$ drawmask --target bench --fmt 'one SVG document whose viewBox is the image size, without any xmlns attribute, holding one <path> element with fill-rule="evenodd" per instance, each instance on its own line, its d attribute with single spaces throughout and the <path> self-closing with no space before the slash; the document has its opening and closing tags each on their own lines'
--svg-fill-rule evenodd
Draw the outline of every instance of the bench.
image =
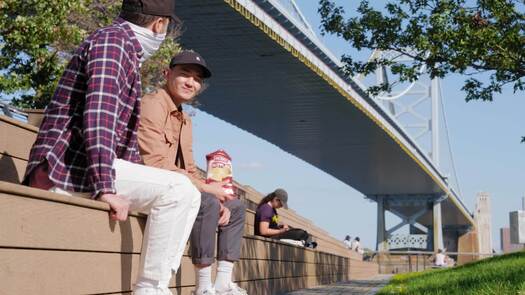
<svg viewBox="0 0 525 295">
<path fill-rule="evenodd" d="M 121 294 L 129 293 L 136 277 L 140 254 L 142 234 L 147 216 L 133 211 L 126 222 L 109 221 L 107 204 L 91 200 L 65 196 L 17 184 L 24 173 L 30 148 L 36 137 L 37 128 L 0 115 L 0 235 L 0 279 L 3 283 L 1 294 L 98 294 L 102 293 Z M 342 243 L 290 209 L 280 211 L 284 220 L 294 226 L 304 228 L 314 235 L 319 242 L 319 249 L 312 250 L 253 235 L 254 206 L 263 196 L 254 190 L 236 183 L 241 198 L 248 206 L 245 223 L 245 233 L 242 244 L 241 260 L 235 268 L 234 279 L 251 294 L 278 294 L 288 291 L 357 278 L 362 274 L 368 278 L 377 273 L 377 264 L 361 261 L 359 254 L 347 250 Z M 190 294 L 195 284 L 194 270 L 186 249 L 179 271 L 169 285 L 180 294 Z"/>
</svg>

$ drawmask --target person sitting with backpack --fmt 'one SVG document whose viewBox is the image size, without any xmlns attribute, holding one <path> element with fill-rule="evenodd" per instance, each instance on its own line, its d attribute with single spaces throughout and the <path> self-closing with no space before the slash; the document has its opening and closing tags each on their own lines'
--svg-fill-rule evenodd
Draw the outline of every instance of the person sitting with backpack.
<svg viewBox="0 0 525 295">
<path fill-rule="evenodd" d="M 290 240 L 301 241 L 305 247 L 315 248 L 317 247 L 317 243 L 313 241 L 311 236 L 306 230 L 295 228 L 291 228 L 286 224 L 279 222 L 279 216 L 276 209 L 283 208 L 288 209 L 287 203 L 288 195 L 284 189 L 276 189 L 275 191 L 269 194 L 261 200 L 256 210 L 255 219 L 255 227 L 254 231 L 256 235 L 282 240 Z"/>
</svg>

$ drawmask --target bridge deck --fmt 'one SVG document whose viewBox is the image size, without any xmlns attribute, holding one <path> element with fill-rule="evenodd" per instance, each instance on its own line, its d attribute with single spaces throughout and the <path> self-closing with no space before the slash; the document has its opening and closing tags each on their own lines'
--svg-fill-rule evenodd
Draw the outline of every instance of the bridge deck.
<svg viewBox="0 0 525 295">
<path fill-rule="evenodd" d="M 195 49 L 203 55 L 214 73 L 210 87 L 200 97 L 201 109 L 246 130 L 321 169 L 353 187 L 366 195 L 381 195 L 450 193 L 442 177 L 428 159 L 399 127 L 358 89 L 333 69 L 333 62 L 305 36 L 299 41 L 300 34 L 294 34 L 293 26 L 286 28 L 282 24 L 287 24 L 282 15 L 277 22 L 272 16 L 260 7 L 270 5 L 268 1 L 207 0 L 203 1 L 179 0 L 176 5 L 179 16 L 184 20 L 185 28 L 181 41 L 184 48 Z M 470 224 L 472 220 L 467 210 L 454 195 L 450 194 L 443 211 L 450 215 L 443 220 L 452 224 Z"/>
</svg>

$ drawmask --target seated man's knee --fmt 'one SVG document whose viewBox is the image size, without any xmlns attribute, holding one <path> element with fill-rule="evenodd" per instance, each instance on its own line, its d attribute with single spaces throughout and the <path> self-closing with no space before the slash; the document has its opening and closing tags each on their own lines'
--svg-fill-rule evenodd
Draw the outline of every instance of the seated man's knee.
<svg viewBox="0 0 525 295">
<path fill-rule="evenodd" d="M 192 204 L 192 206 L 199 206 L 201 202 L 201 193 L 190 181 L 190 184 L 188 190 L 188 194 L 187 194 L 190 199 L 190 204 Z"/>
<path fill-rule="evenodd" d="M 202 210 L 206 210 L 207 211 L 211 210 L 213 212 L 219 212 L 220 208 L 220 203 L 218 199 L 213 195 L 208 193 L 203 193 L 202 195 L 202 199 L 201 206 Z"/>
<path fill-rule="evenodd" d="M 195 206 L 199 206 L 201 199 L 201 194 L 192 182 L 185 175 L 183 178 L 173 179 L 173 181 L 168 184 L 168 189 L 162 198 L 162 203 L 170 203 L 187 204 L 192 207 Z"/>
<path fill-rule="evenodd" d="M 181 186 L 182 191 L 184 191 L 186 195 L 191 197 L 193 199 L 191 200 L 198 198 L 200 201 L 201 196 L 200 192 L 188 177 L 184 175 L 183 178 L 177 180 L 177 185 Z"/>
<path fill-rule="evenodd" d="M 246 207 L 244 203 L 240 200 L 239 199 L 235 199 L 228 202 L 228 207 L 232 213 L 240 216 L 244 216 L 246 211 Z"/>
</svg>

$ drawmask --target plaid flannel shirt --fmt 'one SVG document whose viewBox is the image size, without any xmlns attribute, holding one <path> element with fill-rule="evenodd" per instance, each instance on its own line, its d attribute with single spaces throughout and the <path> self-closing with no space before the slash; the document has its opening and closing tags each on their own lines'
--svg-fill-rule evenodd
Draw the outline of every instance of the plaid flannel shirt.
<svg viewBox="0 0 525 295">
<path fill-rule="evenodd" d="M 74 54 L 59 82 L 53 97 L 45 111 L 45 115 L 36 140 L 31 150 L 25 179 L 41 162 L 48 161 L 49 178 L 56 186 L 65 190 L 77 192 L 90 192 L 94 198 L 101 193 L 115 193 L 113 161 L 118 158 L 133 162 L 141 162 L 137 142 L 137 132 L 140 110 L 141 83 L 139 70 L 142 48 L 131 29 L 122 19 L 118 18 L 112 25 L 100 29 L 91 34 L 80 46 Z"/>
</svg>

